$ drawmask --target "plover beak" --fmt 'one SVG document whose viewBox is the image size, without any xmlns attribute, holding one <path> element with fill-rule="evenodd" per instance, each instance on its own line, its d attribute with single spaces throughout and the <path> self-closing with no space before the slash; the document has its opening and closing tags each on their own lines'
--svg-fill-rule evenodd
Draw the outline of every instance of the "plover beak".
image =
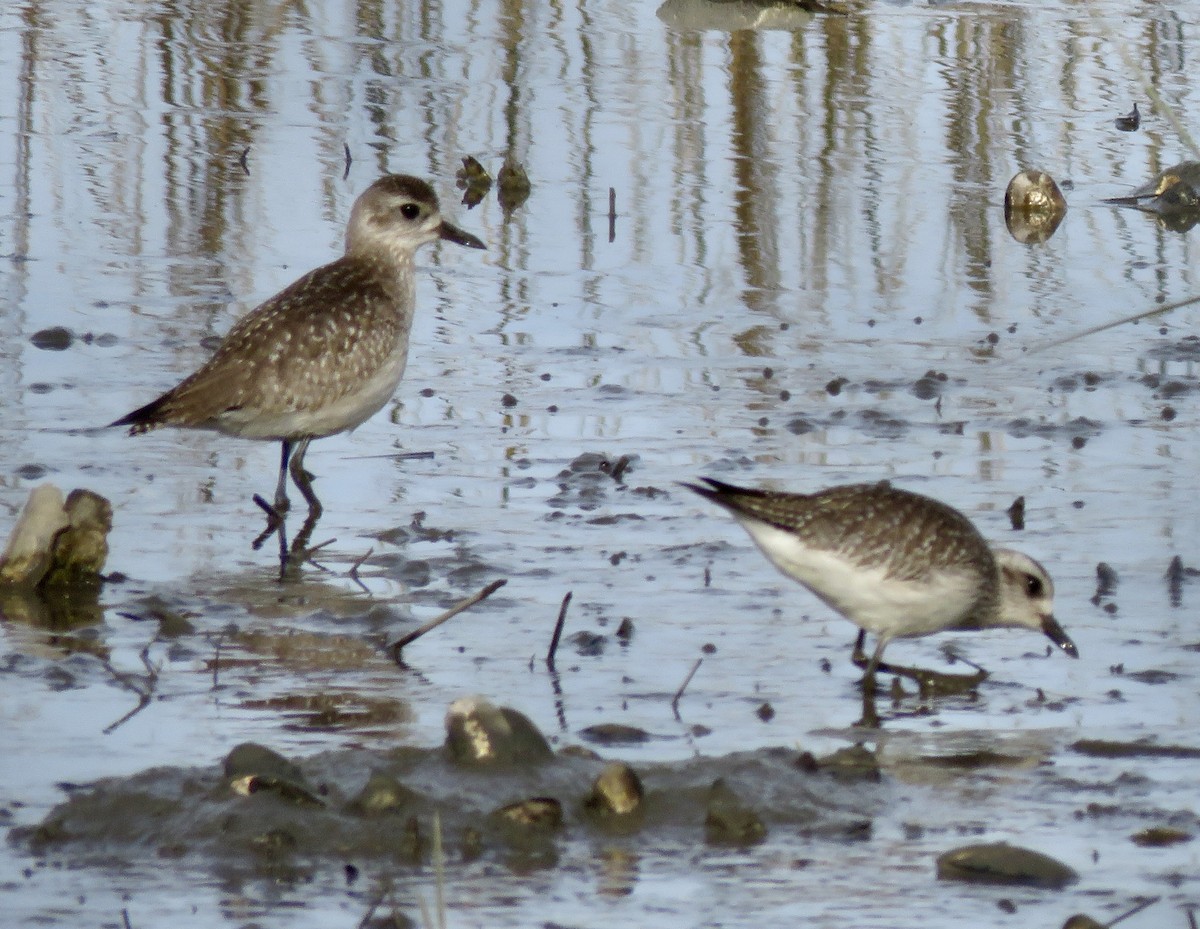
<svg viewBox="0 0 1200 929">
<path fill-rule="evenodd" d="M 1103 199 L 1103 202 L 1115 205 L 1140 208 L 1157 195 L 1149 191 L 1149 193 L 1137 193 L 1119 197 Z"/>
<path fill-rule="evenodd" d="M 1078 658 L 1078 651 L 1076 646 L 1053 615 L 1048 614 L 1042 618 L 1042 631 L 1070 657 Z"/>
<path fill-rule="evenodd" d="M 443 220 L 438 230 L 439 238 L 464 246 L 479 249 L 486 249 L 486 245 L 481 239 Z"/>
</svg>

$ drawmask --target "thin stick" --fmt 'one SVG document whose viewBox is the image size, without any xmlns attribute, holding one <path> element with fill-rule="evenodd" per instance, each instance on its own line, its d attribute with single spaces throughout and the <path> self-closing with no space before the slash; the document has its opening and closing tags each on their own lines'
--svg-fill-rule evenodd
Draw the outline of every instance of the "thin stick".
<svg viewBox="0 0 1200 929">
<path fill-rule="evenodd" d="M 359 570 L 364 563 L 368 560 L 373 553 L 373 546 L 364 555 L 354 562 L 348 573 L 350 578 L 361 588 L 366 592 L 369 592 L 369 588 L 363 583 L 359 576 Z"/>
<path fill-rule="evenodd" d="M 433 816 L 433 846 L 432 851 L 433 865 L 435 872 L 435 907 L 437 915 L 439 929 L 446 929 L 445 880 L 445 858 L 442 841 L 442 830 L 439 810 L 435 810 Z"/>
<path fill-rule="evenodd" d="M 694 663 L 691 669 L 676 692 L 672 700 L 672 708 L 677 718 L 679 717 L 678 708 L 678 704 L 684 692 L 697 672 L 702 663 L 703 658 L 697 658 Z"/>
<path fill-rule="evenodd" d="M 1160 897 L 1156 896 L 1144 900 L 1136 906 L 1112 920 L 1108 925 L 1110 928 L 1120 922 L 1138 913 L 1159 901 Z"/>
<path fill-rule="evenodd" d="M 1090 328 L 1066 337 L 1036 346 L 1028 350 L 1026 354 L 1035 354 L 1121 325 L 1164 314 L 1200 302 L 1200 294 L 1167 305 Z"/>
<path fill-rule="evenodd" d="M 212 687 L 215 691 L 219 686 L 219 678 L 220 658 L 221 648 L 223 643 L 224 633 L 216 637 L 214 644 L 214 653 L 212 667 Z"/>
<path fill-rule="evenodd" d="M 132 929 L 132 925 L 129 917 L 127 909 L 123 908 L 121 912 L 124 929 Z"/>
<path fill-rule="evenodd" d="M 371 921 L 376 911 L 383 900 L 385 892 L 381 890 L 370 903 L 370 905 L 359 924 L 357 929 L 365 929 Z"/>
<path fill-rule="evenodd" d="M 155 691 L 158 677 L 158 670 L 148 659 L 149 644 L 141 651 L 141 660 L 147 671 L 144 684 L 136 679 L 136 675 L 119 672 L 107 658 L 101 659 L 102 664 L 120 686 L 138 695 L 139 701 L 135 707 L 119 719 L 102 730 L 103 734 L 109 734 L 148 706 Z"/>
<path fill-rule="evenodd" d="M 567 610 L 573 596 L 572 592 L 568 592 L 564 597 L 561 604 L 551 641 L 545 661 L 550 671 L 555 669 L 555 657 L 565 623 Z"/>
<path fill-rule="evenodd" d="M 394 660 L 401 663 L 401 652 L 404 647 L 423 635 L 439 626 L 455 616 L 485 599 L 507 583 L 507 579 L 501 579 L 491 583 L 477 593 L 458 603 L 441 615 L 402 637 L 388 647 L 392 651 Z"/>
<path fill-rule="evenodd" d="M 609 233 L 608 238 L 609 243 L 615 242 L 617 213 L 616 212 L 616 193 L 615 188 L 610 187 L 608 196 L 609 202 L 609 210 L 608 217 L 609 225 L 608 229 Z"/>
</svg>

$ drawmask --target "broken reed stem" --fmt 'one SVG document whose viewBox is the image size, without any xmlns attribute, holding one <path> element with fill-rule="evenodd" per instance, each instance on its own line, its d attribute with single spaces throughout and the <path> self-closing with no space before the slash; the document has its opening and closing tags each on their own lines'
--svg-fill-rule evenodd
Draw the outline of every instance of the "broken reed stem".
<svg viewBox="0 0 1200 929">
<path fill-rule="evenodd" d="M 689 672 L 673 697 L 671 705 L 678 718 L 678 704 L 682 696 L 701 665 L 703 660 L 702 658 L 697 658 Z"/>
<path fill-rule="evenodd" d="M 1133 908 L 1120 915 L 1111 921 L 1108 925 L 1109 929 L 1118 923 L 1138 913 L 1159 901 L 1160 897 L 1156 896 L 1144 900 Z M 1192 924 L 1193 928 L 1195 924 L 1193 920 Z"/>
<path fill-rule="evenodd" d="M 1111 329 L 1124 324 L 1138 321 L 1160 315 L 1200 302 L 1200 294 L 1159 307 L 1093 327 L 1065 337 L 1060 339 L 1038 345 L 1028 350 L 1027 354 L 1035 354 L 1092 335 Z"/>
<path fill-rule="evenodd" d="M 435 810 L 433 816 L 433 836 L 432 861 L 435 873 L 435 907 L 438 923 L 438 929 L 446 929 L 445 878 L 445 860 L 440 812 Z"/>
<path fill-rule="evenodd" d="M 475 594 L 458 603 L 444 613 L 404 636 L 389 646 L 395 660 L 400 662 L 402 649 L 413 641 L 439 626 L 455 616 L 485 599 L 508 582 L 506 578 L 491 583 Z"/>
<path fill-rule="evenodd" d="M 553 671 L 555 667 L 555 655 L 560 642 L 568 607 L 571 601 L 573 594 L 569 591 L 564 597 L 561 604 L 551 641 L 545 661 L 548 668 Z"/>
</svg>

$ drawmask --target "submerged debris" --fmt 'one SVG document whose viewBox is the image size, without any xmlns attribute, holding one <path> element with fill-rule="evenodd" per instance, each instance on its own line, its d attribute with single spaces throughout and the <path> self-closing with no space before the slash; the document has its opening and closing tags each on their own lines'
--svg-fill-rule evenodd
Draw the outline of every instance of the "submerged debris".
<svg viewBox="0 0 1200 929">
<path fill-rule="evenodd" d="M 710 844 L 731 845 L 750 845 L 763 841 L 767 834 L 767 828 L 758 814 L 741 800 L 723 779 L 717 779 L 710 788 L 705 821 L 706 839 Z"/>
<path fill-rule="evenodd" d="M 79 625 L 100 621 L 98 600 L 102 579 L 100 575 L 108 555 L 107 537 L 112 525 L 112 508 L 108 500 L 91 491 L 76 488 L 64 499 L 60 489 L 47 482 L 32 491 L 14 527 L 0 561 L 0 614 L 7 618 L 56 627 Z"/>
<path fill-rule="evenodd" d="M 1137 130 L 1140 126 L 1140 115 L 1136 101 L 1135 101 L 1130 112 L 1114 119 L 1114 124 L 1118 130 L 1126 132 L 1132 132 Z"/>
<path fill-rule="evenodd" d="M 462 160 L 464 166 L 456 172 L 456 186 L 464 191 L 462 202 L 469 209 L 479 204 L 484 198 L 492 186 L 492 178 L 480 162 L 472 156 L 464 156 Z"/>
<path fill-rule="evenodd" d="M 614 818 L 629 817 L 641 809 L 644 793 L 642 782 L 636 772 L 628 765 L 622 762 L 609 762 L 593 782 L 591 791 L 584 801 L 585 809 L 600 817 Z"/>
<path fill-rule="evenodd" d="M 937 860 L 937 875 L 939 879 L 964 881 L 978 883 L 1007 884 L 1041 887 L 1051 889 L 1061 889 L 1078 880 L 1078 874 L 1068 866 L 1042 853 L 1001 842 L 966 846 L 942 854 Z"/>
<path fill-rule="evenodd" d="M 510 159 L 505 160 L 497 175 L 497 198 L 503 211 L 507 214 L 524 204 L 531 194 L 532 186 L 525 170 L 520 164 Z"/>
<path fill-rule="evenodd" d="M 1056 182 L 1048 173 L 1038 170 L 1022 170 L 1011 179 L 1006 190 L 1004 201 L 1004 211 L 1007 228 L 1014 239 L 1023 244 L 1040 244 L 1046 241 L 1054 234 L 1067 212 L 1067 203 Z"/>
</svg>

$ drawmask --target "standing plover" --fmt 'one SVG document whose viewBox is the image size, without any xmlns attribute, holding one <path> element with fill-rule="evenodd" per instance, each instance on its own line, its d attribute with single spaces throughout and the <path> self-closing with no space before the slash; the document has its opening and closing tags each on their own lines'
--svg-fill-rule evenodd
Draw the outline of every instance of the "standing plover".
<svg viewBox="0 0 1200 929">
<path fill-rule="evenodd" d="M 282 442 L 282 455 L 273 508 L 281 514 L 288 509 L 286 487 L 288 472 L 315 517 L 322 509 L 302 463 L 310 441 L 356 428 L 385 405 L 404 375 L 415 300 L 414 255 L 422 245 L 440 239 L 473 248 L 485 248 L 483 241 L 442 219 L 433 189 L 419 178 L 389 174 L 374 182 L 353 204 L 342 258 L 309 272 L 238 321 L 204 365 L 161 397 L 112 423 L 138 434 L 163 426 L 207 429 L 238 437 Z"/>
</svg>

